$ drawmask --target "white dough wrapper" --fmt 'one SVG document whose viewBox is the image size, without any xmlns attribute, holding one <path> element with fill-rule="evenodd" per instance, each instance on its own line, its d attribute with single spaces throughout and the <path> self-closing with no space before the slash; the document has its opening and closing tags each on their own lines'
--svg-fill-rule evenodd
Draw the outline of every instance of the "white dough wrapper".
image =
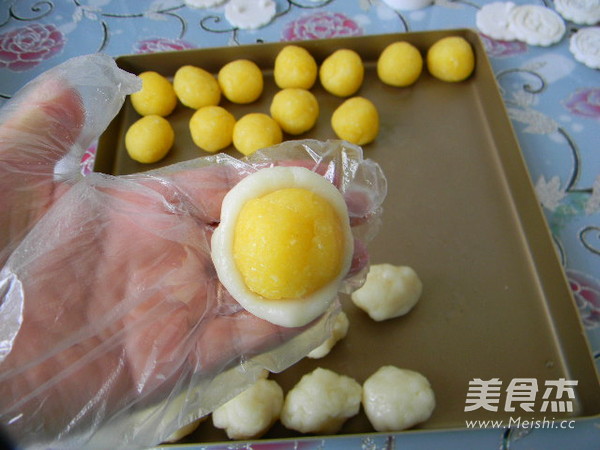
<svg viewBox="0 0 600 450">
<path fill-rule="evenodd" d="M 480 32 L 488 36 L 493 39 L 500 40 L 511 41 L 517 39 L 509 24 L 509 16 L 511 11 L 516 5 L 512 2 L 492 2 L 483 6 L 476 14 L 476 25 Z"/>
<path fill-rule="evenodd" d="M 600 22 L 600 0 L 555 0 L 554 3 L 556 11 L 565 19 L 581 25 L 593 25 Z"/>
<path fill-rule="evenodd" d="M 513 8 L 509 15 L 509 25 L 517 40 L 522 41 L 530 45 L 545 46 L 549 46 L 558 42 L 563 38 L 566 28 L 564 21 L 561 16 L 554 11 L 546 7 L 535 5 L 520 5 Z"/>
<path fill-rule="evenodd" d="M 342 310 L 336 317 L 333 326 L 332 333 L 322 344 L 311 351 L 307 356 L 312 359 L 317 359 L 325 357 L 339 341 L 346 337 L 349 326 L 349 320 L 346 314 Z"/>
<path fill-rule="evenodd" d="M 225 17 L 230 24 L 240 29 L 256 29 L 266 25 L 272 20 L 276 13 L 276 3 L 272 0 L 230 0 L 225 7 Z"/>
<path fill-rule="evenodd" d="M 590 27 L 581 29 L 571 37 L 569 49 L 576 60 L 593 69 L 600 69 L 600 27 Z"/>
</svg>

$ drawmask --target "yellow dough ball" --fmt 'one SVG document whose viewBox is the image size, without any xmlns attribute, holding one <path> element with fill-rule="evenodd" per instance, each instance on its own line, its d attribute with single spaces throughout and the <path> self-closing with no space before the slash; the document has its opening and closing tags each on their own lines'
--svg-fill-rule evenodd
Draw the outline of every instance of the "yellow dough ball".
<svg viewBox="0 0 600 450">
<path fill-rule="evenodd" d="M 392 43 L 385 48 L 380 55 L 377 62 L 377 73 L 381 81 L 389 85 L 397 87 L 406 87 L 416 82 L 422 72 L 423 62 L 422 56 L 418 49 L 408 42 L 401 41 Z"/>
<path fill-rule="evenodd" d="M 135 160 L 142 163 L 152 163 L 157 162 L 164 158 L 174 143 L 174 131 L 169 121 L 162 117 L 157 115 L 148 115 L 140 119 L 132 124 L 127 131 L 125 137 L 125 146 L 130 157 Z"/>
<path fill-rule="evenodd" d="M 266 114 L 262 113 L 249 113 L 238 120 L 235 125 L 233 131 L 233 143 L 236 149 L 245 155 L 249 155 L 259 149 L 267 147 L 281 143 L 283 138 L 281 128 L 275 120 Z"/>
<path fill-rule="evenodd" d="M 319 115 L 319 105 L 315 96 L 308 90 L 296 88 L 288 88 L 280 91 L 274 96 L 270 107 L 270 113 L 284 131 L 293 135 L 298 135 L 311 129 L 315 124 Z"/>
<path fill-rule="evenodd" d="M 206 106 L 197 110 L 190 119 L 189 126 L 192 139 L 195 144 L 202 149 L 208 152 L 216 152 L 225 148 L 232 143 L 233 133 L 233 129 L 236 121 L 233 115 L 225 109 L 219 106 Z"/>
<path fill-rule="evenodd" d="M 190 65 L 186 65 L 179 68 L 174 75 L 173 86 L 176 94 L 183 105 L 194 109 L 198 109 L 204 106 L 215 105 L 219 104 L 221 96 L 221 92 L 217 81 L 213 75 L 205 70 L 195 66 Z"/>
<path fill-rule="evenodd" d="M 336 277 L 339 273 L 343 264 L 344 242 L 341 223 L 336 210 L 326 199 L 310 190 L 302 188 L 283 188 L 249 200 L 242 207 L 235 226 L 233 250 L 235 263 L 249 289 L 266 299 L 289 299 L 302 298 L 315 292 Z"/>
<path fill-rule="evenodd" d="M 473 50 L 470 44 L 464 38 L 456 36 L 451 36 L 440 39 L 430 47 L 427 53 L 427 67 L 430 73 L 435 77 L 443 81 L 452 82 L 457 82 L 462 81 L 469 77 L 473 71 L 475 66 L 475 59 Z"/>
<path fill-rule="evenodd" d="M 357 145 L 362 145 L 370 143 L 377 137 L 379 130 L 379 114 L 374 104 L 369 100 L 363 97 L 354 97 L 347 100 L 338 107 L 334 112 L 331 119 L 331 124 L 334 131 L 339 138 L 348 141 Z"/>
<path fill-rule="evenodd" d="M 240 59 L 231 62 L 222 67 L 218 74 L 218 83 L 224 95 L 229 101 L 239 104 L 245 104 L 253 102 L 259 98 L 263 90 L 263 75 L 261 70 L 254 62 L 244 59 Z"/>
<path fill-rule="evenodd" d="M 352 50 L 348 49 L 341 49 L 336 51 L 325 59 L 322 64 L 319 71 L 319 79 L 324 88 L 331 94 L 341 97 L 346 97 L 356 93 L 361 86 L 364 78 L 364 68 L 362 60 L 359 54 Z"/>
<path fill-rule="evenodd" d="M 152 115 L 167 116 L 173 111 L 177 104 L 177 98 L 175 92 L 171 83 L 168 79 L 156 72 L 150 71 L 138 74 L 142 81 L 142 88 L 138 91 L 130 95 L 130 99 L 133 106 L 137 113 L 143 116 Z"/>
<path fill-rule="evenodd" d="M 274 67 L 274 79 L 277 86 L 282 89 L 287 88 L 294 88 L 309 89 L 314 85 L 317 75 L 317 63 L 311 54 L 304 48 L 294 45 L 286 45 L 278 54 L 275 60 Z"/>
</svg>

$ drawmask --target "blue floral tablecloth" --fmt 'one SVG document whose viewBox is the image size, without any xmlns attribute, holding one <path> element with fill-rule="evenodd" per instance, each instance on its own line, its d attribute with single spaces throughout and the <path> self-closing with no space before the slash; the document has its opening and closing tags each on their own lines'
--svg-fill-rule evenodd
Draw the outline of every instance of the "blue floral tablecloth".
<svg viewBox="0 0 600 450">
<path fill-rule="evenodd" d="M 277 0 L 277 15 L 269 25 L 254 31 L 235 29 L 224 17 L 223 7 L 208 9 L 192 9 L 181 0 L 3 0 L 0 7 L 0 104 L 7 100 L 25 83 L 47 69 L 71 57 L 88 53 L 103 52 L 113 56 L 170 50 L 240 45 L 261 42 L 287 41 L 454 28 L 475 28 L 475 14 L 486 2 L 480 0 L 436 0 L 432 6 L 418 11 L 395 11 L 379 0 Z M 582 27 L 567 21 L 567 32 L 562 41 L 548 48 L 529 46 L 520 42 L 497 41 L 482 35 L 540 201 L 551 229 L 558 252 L 572 288 L 597 366 L 600 366 L 600 71 L 591 69 L 576 61 L 569 51 L 568 37 Z M 338 448 L 360 447 L 371 449 L 400 447 L 409 448 L 600 448 L 600 418 L 581 420 L 576 430 L 540 430 L 525 432 L 493 429 L 434 433 L 403 433 L 392 436 L 376 436 L 365 438 L 299 441 L 294 443 L 253 445 L 252 448 Z M 517 4 L 534 4 L 553 7 L 553 1 L 513 0 Z M 91 166 L 94 152 L 91 148 L 86 156 L 87 171 Z"/>
</svg>

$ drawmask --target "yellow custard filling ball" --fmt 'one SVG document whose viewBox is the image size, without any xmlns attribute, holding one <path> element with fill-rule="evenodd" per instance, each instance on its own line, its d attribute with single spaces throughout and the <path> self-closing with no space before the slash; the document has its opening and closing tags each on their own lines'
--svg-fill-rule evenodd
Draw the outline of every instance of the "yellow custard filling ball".
<svg viewBox="0 0 600 450">
<path fill-rule="evenodd" d="M 250 103 L 258 99 L 262 93 L 264 84 L 262 71 L 254 62 L 244 59 L 240 59 L 231 62 L 222 67 L 218 74 L 218 82 L 224 95 L 229 101 L 239 104 L 245 104 Z"/>
<path fill-rule="evenodd" d="M 395 87 L 406 87 L 416 82 L 422 72 L 423 62 L 422 56 L 418 49 L 408 42 L 401 41 L 392 43 L 385 48 L 380 55 L 377 62 L 377 73 L 382 82 Z"/>
<path fill-rule="evenodd" d="M 249 155 L 259 149 L 267 147 L 281 143 L 283 138 L 282 131 L 277 122 L 269 116 L 263 113 L 249 113 L 238 120 L 235 125 L 233 131 L 233 143 L 236 149 L 245 155 Z"/>
<path fill-rule="evenodd" d="M 318 290 L 337 276 L 341 268 L 344 243 L 340 219 L 330 203 L 309 190 L 298 188 L 287 188 L 278 190 L 247 202 L 240 211 L 234 233 L 234 259 L 247 287 L 252 291 L 266 299 L 279 299 L 303 297 Z"/>
<path fill-rule="evenodd" d="M 341 97 L 346 97 L 356 93 L 361 86 L 364 78 L 364 68 L 362 60 L 359 54 L 352 50 L 348 49 L 341 49 L 336 51 L 325 59 L 322 64 L 319 71 L 319 79 L 324 88 L 331 94 Z"/>
<path fill-rule="evenodd" d="M 201 68 L 190 65 L 186 65 L 179 68 L 174 75 L 173 86 L 176 94 L 182 104 L 193 109 L 198 109 L 204 106 L 213 105 L 218 105 L 221 97 L 221 92 L 217 81 L 212 74 Z"/>
<path fill-rule="evenodd" d="M 475 66 L 475 59 L 473 50 L 468 41 L 461 37 L 457 36 L 451 36 L 440 39 L 430 47 L 427 53 L 427 67 L 430 73 L 435 77 L 443 81 L 452 82 L 457 82 L 462 81 L 469 77 L 473 71 Z"/>
<path fill-rule="evenodd" d="M 293 45 L 287 45 L 277 54 L 274 65 L 274 79 L 277 86 L 282 89 L 287 88 L 293 88 L 310 89 L 314 84 L 316 80 L 318 70 L 316 61 L 310 53 L 305 49 L 299 46 Z"/>
<path fill-rule="evenodd" d="M 150 71 L 138 74 L 142 81 L 142 88 L 138 91 L 130 95 L 130 99 L 133 106 L 137 113 L 143 116 L 152 115 L 167 116 L 173 111 L 177 104 L 177 99 L 175 92 L 171 83 L 168 79 L 156 72 Z"/>
<path fill-rule="evenodd" d="M 270 107 L 270 114 L 277 122 L 285 132 L 294 135 L 298 135 L 311 129 L 315 124 L 319 115 L 319 105 L 315 96 L 308 90 L 296 88 L 288 88 L 280 91 L 274 96 Z"/>
<path fill-rule="evenodd" d="M 363 97 L 354 97 L 347 100 L 338 107 L 332 115 L 331 124 L 334 131 L 339 138 L 348 141 L 357 145 L 364 145 L 370 143 L 377 137 L 379 130 L 379 114 L 374 104 L 369 100 Z"/>
<path fill-rule="evenodd" d="M 233 115 L 225 109 L 219 106 L 206 106 L 197 110 L 192 116 L 189 123 L 189 127 L 192 139 L 195 144 L 202 149 L 208 152 L 216 152 L 227 147 L 232 143 L 233 133 L 233 129 L 236 121 Z"/>
<path fill-rule="evenodd" d="M 168 120 L 158 115 L 148 115 L 133 123 L 129 128 L 125 136 L 125 146 L 130 157 L 135 160 L 142 163 L 152 163 L 157 162 L 164 158 L 174 143 L 174 131 Z"/>
</svg>

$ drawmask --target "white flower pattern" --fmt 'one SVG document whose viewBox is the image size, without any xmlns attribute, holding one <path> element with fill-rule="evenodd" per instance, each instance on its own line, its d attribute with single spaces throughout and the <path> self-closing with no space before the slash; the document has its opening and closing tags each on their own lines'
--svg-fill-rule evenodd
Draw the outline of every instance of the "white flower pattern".
<svg viewBox="0 0 600 450">
<path fill-rule="evenodd" d="M 550 134 L 555 133 L 558 129 L 558 125 L 556 121 L 541 112 L 531 108 L 507 108 L 510 118 L 521 123 L 526 124 L 524 131 L 528 133 L 539 134 Z"/>
<path fill-rule="evenodd" d="M 594 181 L 592 189 L 592 193 L 586 204 L 585 210 L 586 214 L 591 215 L 600 212 L 600 175 L 598 175 Z"/>
<path fill-rule="evenodd" d="M 565 196 L 566 196 L 565 190 L 561 186 L 559 177 L 556 176 L 547 181 L 542 175 L 538 180 L 535 186 L 536 193 L 540 202 L 543 206 L 551 211 L 556 210 Z"/>
</svg>

